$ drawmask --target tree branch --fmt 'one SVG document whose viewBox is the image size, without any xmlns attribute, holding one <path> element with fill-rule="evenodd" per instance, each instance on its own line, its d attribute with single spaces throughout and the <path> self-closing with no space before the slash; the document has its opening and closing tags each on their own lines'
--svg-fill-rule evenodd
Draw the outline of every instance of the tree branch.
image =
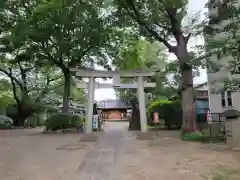
<svg viewBox="0 0 240 180">
<path fill-rule="evenodd" d="M 36 99 L 36 102 L 39 102 L 41 98 L 43 98 L 45 94 L 46 94 L 51 90 L 47 87 L 51 84 L 50 83 L 56 80 L 61 78 L 62 77 L 64 76 L 62 75 L 60 76 L 59 76 L 55 78 L 50 79 L 48 75 L 47 80 L 47 81 L 45 85 L 45 87 L 40 94 Z M 55 87 L 56 88 L 61 86 L 64 84 L 61 84 Z"/>
<path fill-rule="evenodd" d="M 166 3 L 165 4 L 164 0 L 158 0 L 158 2 L 162 4 L 167 14 L 167 16 L 168 16 L 172 27 L 171 30 L 173 35 L 178 43 L 180 42 L 180 37 L 182 34 L 180 27 L 177 26 L 179 23 L 177 19 L 176 18 L 177 13 L 177 9 L 173 7 L 168 7 Z"/>
<path fill-rule="evenodd" d="M 46 47 L 43 42 L 42 44 L 41 42 L 39 49 L 40 47 L 41 51 L 45 54 L 41 56 L 45 57 L 47 60 L 48 58 L 52 60 L 54 64 L 56 64 L 59 68 L 63 69 L 66 68 L 64 64 L 63 65 L 63 61 L 61 57 L 59 57 L 60 61 L 56 60 L 49 52 L 45 51 Z"/>
<path fill-rule="evenodd" d="M 18 105 L 20 104 L 20 100 L 17 95 L 17 91 L 16 86 L 13 79 L 11 78 L 10 77 L 11 82 L 13 95 L 15 100 Z M 12 73 L 11 69 L 9 69 L 10 72 L 8 73 L 12 75 Z"/>
<path fill-rule="evenodd" d="M 9 72 L 6 70 L 2 68 L 0 68 L 0 71 L 7 75 L 9 78 L 17 83 L 21 90 L 24 90 L 24 88 L 22 84 L 17 78 L 13 76 L 11 72 Z"/>
<path fill-rule="evenodd" d="M 185 38 L 186 44 L 188 42 L 192 34 L 193 33 L 189 33 Z"/>
<path fill-rule="evenodd" d="M 17 63 L 19 67 L 22 81 L 23 81 L 23 86 L 25 91 L 28 92 L 27 87 L 26 73 L 25 69 L 24 69 L 19 61 Z"/>
<path fill-rule="evenodd" d="M 118 0 L 119 2 L 128 13 L 132 19 L 134 19 L 139 25 L 144 27 L 150 34 L 160 42 L 162 42 L 169 50 L 169 52 L 175 52 L 176 48 L 169 43 L 168 43 L 166 39 L 160 36 L 157 32 L 147 25 L 147 23 L 142 20 L 140 14 L 134 4 L 133 1 L 127 1 L 129 5 L 130 5 L 134 12 L 135 13 L 130 12 L 129 8 L 128 7 L 122 0 Z"/>
<path fill-rule="evenodd" d="M 81 54 L 78 58 L 79 59 L 81 59 L 91 50 L 92 46 L 91 45 L 87 46 L 87 47 Z M 75 61 L 71 60 L 69 64 L 69 67 L 72 67 L 76 65 L 78 63 Z"/>
</svg>

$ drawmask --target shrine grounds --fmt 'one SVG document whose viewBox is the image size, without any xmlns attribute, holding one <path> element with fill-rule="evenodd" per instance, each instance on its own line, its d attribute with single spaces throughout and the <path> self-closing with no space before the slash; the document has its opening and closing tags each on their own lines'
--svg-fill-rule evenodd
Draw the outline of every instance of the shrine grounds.
<svg viewBox="0 0 240 180">
<path fill-rule="evenodd" d="M 103 180 L 163 180 L 167 179 L 172 180 L 178 180 L 182 179 L 187 180 L 235 180 L 239 179 L 240 152 L 233 152 L 225 148 L 224 144 L 204 144 L 192 142 L 188 142 L 180 140 L 178 131 L 159 131 L 158 137 L 154 140 L 138 140 L 135 133 L 127 131 L 127 122 L 113 122 L 104 124 L 104 132 L 99 133 L 98 141 L 88 142 L 80 141 L 80 133 L 61 133 L 43 134 L 41 128 L 33 129 L 6 130 L 0 131 L 0 180 Z"/>
</svg>

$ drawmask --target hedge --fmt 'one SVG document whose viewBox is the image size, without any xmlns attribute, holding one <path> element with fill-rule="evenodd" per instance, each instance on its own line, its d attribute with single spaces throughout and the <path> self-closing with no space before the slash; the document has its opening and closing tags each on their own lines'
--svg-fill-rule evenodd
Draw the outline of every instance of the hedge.
<svg viewBox="0 0 240 180">
<path fill-rule="evenodd" d="M 62 130 L 70 128 L 72 128 L 76 127 L 76 128 L 80 126 L 84 123 L 85 119 L 86 118 L 77 115 L 66 113 L 56 113 L 52 115 L 45 121 L 45 126 L 46 130 L 56 131 L 57 130 Z"/>
<path fill-rule="evenodd" d="M 153 124 L 154 112 L 158 112 L 159 113 L 159 117 L 160 119 L 164 119 L 165 123 L 165 125 L 169 128 L 171 128 L 173 126 L 180 128 L 182 124 L 182 112 L 181 105 L 180 101 L 176 100 L 175 101 L 163 100 L 158 100 L 151 103 L 148 108 L 148 119 L 149 119 L 148 123 L 151 125 Z"/>
</svg>

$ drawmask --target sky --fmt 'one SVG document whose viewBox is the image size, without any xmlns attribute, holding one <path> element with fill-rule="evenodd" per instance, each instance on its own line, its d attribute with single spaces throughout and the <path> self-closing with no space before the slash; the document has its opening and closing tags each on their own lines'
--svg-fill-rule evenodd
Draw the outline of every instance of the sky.
<svg viewBox="0 0 240 180">
<path fill-rule="evenodd" d="M 189 0 L 189 7 L 188 12 L 189 16 L 190 16 L 197 13 L 195 12 L 201 11 L 201 18 L 203 18 L 203 14 L 205 10 L 204 7 L 207 0 Z M 96 89 L 95 92 L 94 99 L 97 101 L 112 99 L 116 99 L 116 97 L 114 89 L 110 88 L 112 89 Z M 206 69 L 200 69 L 200 76 L 194 78 L 194 84 L 199 84 L 207 81 Z M 191 38 L 189 42 L 190 45 L 203 44 L 204 42 L 205 41 L 201 38 Z M 106 81 L 100 79 L 95 81 L 107 83 L 112 83 L 112 80 L 110 79 Z M 174 56 L 170 56 L 169 59 L 175 59 Z"/>
</svg>

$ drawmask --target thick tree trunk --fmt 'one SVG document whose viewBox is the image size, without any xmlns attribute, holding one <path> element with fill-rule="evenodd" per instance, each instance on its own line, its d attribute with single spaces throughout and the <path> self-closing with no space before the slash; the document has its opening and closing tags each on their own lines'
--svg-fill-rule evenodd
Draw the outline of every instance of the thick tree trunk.
<svg viewBox="0 0 240 180">
<path fill-rule="evenodd" d="M 24 123 L 27 117 L 31 116 L 34 112 L 35 111 L 33 107 L 30 105 L 26 103 L 21 102 L 19 105 L 12 106 L 8 111 L 7 114 L 7 116 L 11 118 L 13 121 L 14 126 L 20 127 L 24 126 Z"/>
<path fill-rule="evenodd" d="M 67 113 L 69 108 L 69 102 L 70 86 L 70 78 L 71 80 L 70 73 L 68 72 L 64 72 L 64 88 L 63 103 L 62 112 Z"/>
<path fill-rule="evenodd" d="M 182 36 L 177 47 L 176 55 L 178 58 L 180 64 L 181 80 L 181 89 L 182 87 L 181 94 L 181 100 L 183 115 L 183 116 L 182 132 L 191 132 L 198 131 L 196 120 L 195 100 L 193 86 L 193 81 L 192 66 L 190 61 L 191 59 L 190 55 L 187 49 L 187 43 L 188 39 L 187 39 Z"/>
<path fill-rule="evenodd" d="M 185 84 L 183 87 L 181 94 L 181 101 L 183 114 L 183 118 L 182 131 L 185 132 L 192 132 L 197 131 L 196 115 L 194 95 L 193 86 L 193 80 L 192 69 L 188 69 L 181 71 L 182 79 L 182 83 Z"/>
<path fill-rule="evenodd" d="M 133 130 L 131 131 L 137 130 L 141 130 L 140 117 L 140 113 L 138 105 L 135 103 L 133 103 L 132 108 L 132 112 L 131 119 L 129 123 L 129 130 Z"/>
</svg>

